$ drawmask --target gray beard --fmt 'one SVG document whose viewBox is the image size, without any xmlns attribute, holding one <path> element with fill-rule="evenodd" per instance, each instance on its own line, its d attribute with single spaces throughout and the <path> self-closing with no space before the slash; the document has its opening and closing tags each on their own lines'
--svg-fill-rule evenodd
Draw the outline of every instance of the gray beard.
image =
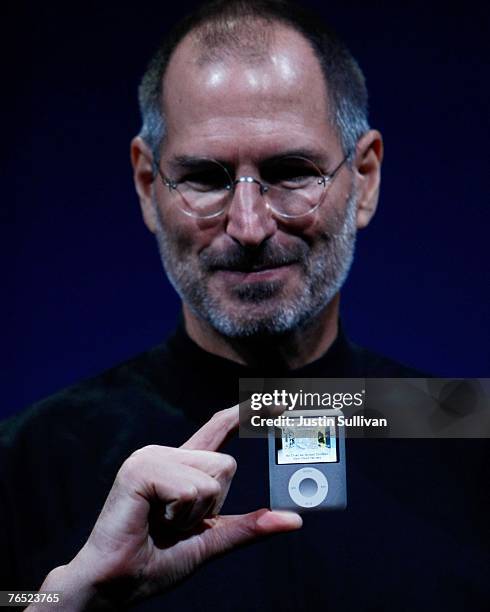
<svg viewBox="0 0 490 612">
<path fill-rule="evenodd" d="M 272 298 L 280 289 L 276 282 L 266 282 L 240 285 L 234 292 L 235 299 L 243 305 L 239 312 L 232 312 L 235 308 L 227 308 L 208 291 L 205 273 L 196 274 L 186 262 L 185 255 L 177 253 L 175 244 L 166 229 L 156 202 L 154 204 L 158 213 L 156 235 L 161 258 L 167 276 L 181 298 L 197 317 L 206 320 L 218 333 L 231 338 L 240 338 L 286 334 L 307 324 L 327 306 L 343 285 L 351 266 L 355 248 L 357 199 L 353 191 L 349 197 L 344 218 L 341 222 L 339 231 L 335 233 L 324 233 L 314 253 L 305 243 L 300 259 L 304 282 L 301 290 L 297 295 L 279 300 L 276 307 L 259 318 L 252 313 L 253 305 Z M 287 260 L 287 253 L 276 252 L 276 261 L 282 257 Z"/>
</svg>

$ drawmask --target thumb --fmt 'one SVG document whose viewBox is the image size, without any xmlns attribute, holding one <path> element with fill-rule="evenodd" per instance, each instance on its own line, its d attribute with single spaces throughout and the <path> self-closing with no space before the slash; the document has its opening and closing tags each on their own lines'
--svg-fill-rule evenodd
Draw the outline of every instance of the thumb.
<svg viewBox="0 0 490 612">
<path fill-rule="evenodd" d="M 272 534 L 291 531 L 301 528 L 303 522 L 300 515 L 292 512 L 282 511 L 271 511 L 264 508 L 247 514 L 220 516 L 205 521 L 209 527 L 201 535 L 206 545 L 205 549 L 208 557 L 219 555 Z"/>
</svg>

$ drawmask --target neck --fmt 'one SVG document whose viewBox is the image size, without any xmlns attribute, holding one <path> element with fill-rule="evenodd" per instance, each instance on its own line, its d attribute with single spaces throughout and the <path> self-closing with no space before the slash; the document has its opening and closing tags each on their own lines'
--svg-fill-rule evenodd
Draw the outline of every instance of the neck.
<svg viewBox="0 0 490 612">
<path fill-rule="evenodd" d="M 203 349 L 212 354 L 252 367 L 263 367 L 272 363 L 279 364 L 287 369 L 296 369 L 304 366 L 314 361 L 323 355 L 333 343 L 338 333 L 339 295 L 338 293 L 327 306 L 312 320 L 305 325 L 288 333 L 266 338 L 230 338 L 223 336 L 202 319 L 198 317 L 184 304 L 183 311 L 186 331 L 191 339 Z"/>
</svg>

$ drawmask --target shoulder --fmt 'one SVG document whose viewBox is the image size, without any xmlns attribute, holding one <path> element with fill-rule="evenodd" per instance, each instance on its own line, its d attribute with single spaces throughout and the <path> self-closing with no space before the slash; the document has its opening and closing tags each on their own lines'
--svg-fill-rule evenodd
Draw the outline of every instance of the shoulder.
<svg viewBox="0 0 490 612">
<path fill-rule="evenodd" d="M 166 383 L 166 352 L 164 346 L 158 346 L 119 364 L 94 377 L 68 387 L 36 403 L 10 418 L 0 423 L 0 446 L 5 449 L 35 444 L 63 443 L 65 447 L 68 443 L 90 438 L 94 443 L 96 439 L 107 440 L 123 427 L 127 430 L 138 427 L 141 417 L 145 415 L 146 422 L 156 419 L 161 419 L 162 415 L 177 416 L 181 413 L 166 400 L 162 390 Z"/>
</svg>

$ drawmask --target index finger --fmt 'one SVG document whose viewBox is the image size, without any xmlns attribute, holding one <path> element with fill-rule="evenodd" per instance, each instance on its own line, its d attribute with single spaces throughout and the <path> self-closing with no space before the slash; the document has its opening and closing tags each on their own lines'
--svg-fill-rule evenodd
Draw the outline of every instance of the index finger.
<svg viewBox="0 0 490 612">
<path fill-rule="evenodd" d="M 239 404 L 227 409 L 216 412 L 210 420 L 206 423 L 192 436 L 180 448 L 195 450 L 206 450 L 215 451 L 219 449 L 225 442 L 236 430 L 239 424 Z"/>
</svg>

